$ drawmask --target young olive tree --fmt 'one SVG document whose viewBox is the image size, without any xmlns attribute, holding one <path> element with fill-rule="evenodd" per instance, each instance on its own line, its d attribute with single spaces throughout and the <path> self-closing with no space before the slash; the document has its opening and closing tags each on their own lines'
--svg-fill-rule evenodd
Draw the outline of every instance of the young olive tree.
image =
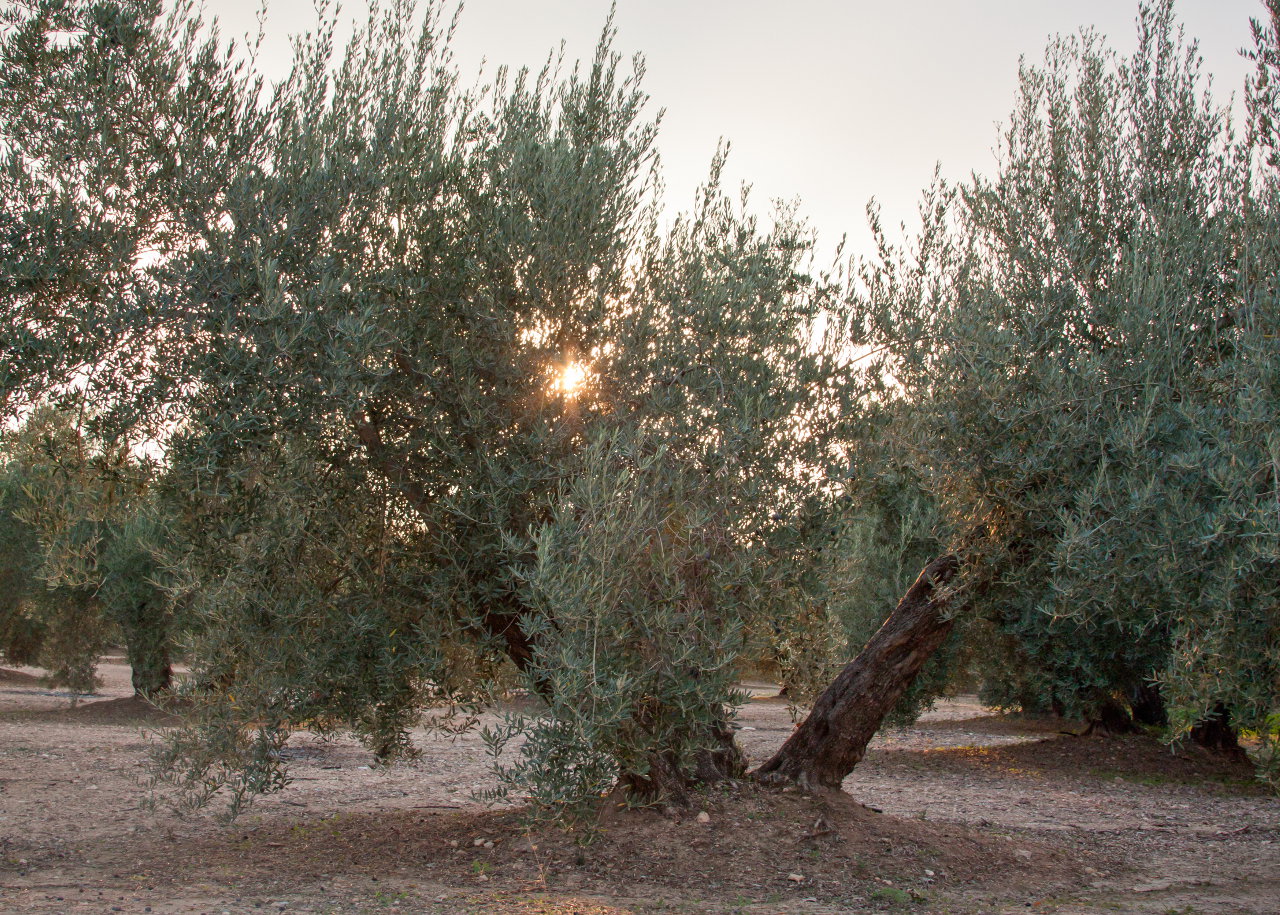
<svg viewBox="0 0 1280 915">
<path fill-rule="evenodd" d="M 28 602 L 36 583 L 39 565 L 39 544 L 37 536 L 31 525 L 21 518 L 26 499 L 23 490 L 23 479 L 16 464 L 6 460 L 0 472 L 0 653 L 8 662 L 20 665 L 29 665 L 37 662 L 44 639 L 45 627 Z"/>
<path fill-rule="evenodd" d="M 925 199 L 923 232 L 909 251 L 881 242 L 881 259 L 865 268 L 861 341 L 873 349 L 867 372 L 894 379 L 894 395 L 909 404 L 892 434 L 901 455 L 937 501 L 939 539 L 952 551 L 932 564 L 879 636 L 889 639 L 914 622 L 903 649 L 926 650 L 959 613 L 979 614 L 1007 638 L 1018 664 L 993 673 L 1089 714 L 1147 684 L 1159 684 L 1177 733 L 1228 722 L 1266 732 L 1279 697 L 1276 456 L 1280 242 L 1276 229 L 1276 174 L 1268 143 L 1274 110 L 1275 28 L 1257 28 L 1261 69 L 1249 96 L 1255 126 L 1242 144 L 1204 89 L 1196 47 L 1182 39 L 1168 2 L 1140 8 L 1138 50 L 1128 59 L 1111 54 L 1091 33 L 1053 43 L 1041 67 L 1023 66 L 1018 104 L 1002 138 L 999 174 L 951 188 L 938 184 Z M 865 715 L 835 688 L 763 772 L 822 786 L 836 786 L 858 754 L 825 755 L 827 733 Z"/>
</svg>

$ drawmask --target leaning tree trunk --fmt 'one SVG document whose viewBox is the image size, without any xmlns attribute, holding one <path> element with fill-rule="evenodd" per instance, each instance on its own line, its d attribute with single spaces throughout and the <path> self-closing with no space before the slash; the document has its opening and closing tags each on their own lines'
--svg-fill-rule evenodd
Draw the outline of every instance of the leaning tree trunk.
<svg viewBox="0 0 1280 915">
<path fill-rule="evenodd" d="M 953 553 L 932 560 L 905 594 L 894 611 L 854 661 L 848 664 L 816 701 L 810 714 L 772 758 L 759 767 L 753 775 L 765 783 L 793 783 L 807 790 L 838 790 L 843 780 L 863 757 L 868 743 L 928 659 L 935 653 L 952 628 L 953 620 L 944 614 L 948 600 L 936 592 L 959 572 L 960 561 Z"/>
</svg>

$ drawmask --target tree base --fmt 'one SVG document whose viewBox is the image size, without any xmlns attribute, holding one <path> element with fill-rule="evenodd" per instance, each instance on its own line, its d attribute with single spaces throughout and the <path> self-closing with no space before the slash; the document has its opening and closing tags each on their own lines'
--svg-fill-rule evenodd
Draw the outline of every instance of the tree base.
<svg viewBox="0 0 1280 915">
<path fill-rule="evenodd" d="M 1125 708 L 1113 699 L 1108 699 L 1100 707 L 1093 717 L 1091 717 L 1085 730 L 1080 736 L 1090 736 L 1094 735 L 1115 736 L 1137 733 L 1141 730 Z"/>
<path fill-rule="evenodd" d="M 1209 751 L 1234 759 L 1245 761 L 1249 760 L 1246 751 L 1239 745 L 1237 733 L 1230 720 L 1230 712 L 1222 703 L 1218 703 L 1210 714 L 1191 729 L 1189 736 L 1193 743 Z"/>
<path fill-rule="evenodd" d="M 649 770 L 646 774 L 624 773 L 620 776 L 618 789 L 625 798 L 627 803 L 634 804 L 687 808 L 690 803 L 690 792 L 697 787 L 710 786 L 741 779 L 746 771 L 745 758 L 727 721 L 719 721 L 712 727 L 710 745 L 697 753 L 692 772 L 685 770 L 668 754 L 654 753 L 649 757 Z"/>
<path fill-rule="evenodd" d="M 900 601 L 897 607 L 855 660 L 848 664 L 816 701 L 810 714 L 778 751 L 753 774 L 764 785 L 792 785 L 809 792 L 839 791 L 842 781 L 863 757 L 868 743 L 924 665 L 942 643 L 952 628 L 952 618 L 943 614 L 948 599 L 937 592 L 959 572 L 960 563 L 956 555 L 950 554 L 931 561 Z"/>
</svg>

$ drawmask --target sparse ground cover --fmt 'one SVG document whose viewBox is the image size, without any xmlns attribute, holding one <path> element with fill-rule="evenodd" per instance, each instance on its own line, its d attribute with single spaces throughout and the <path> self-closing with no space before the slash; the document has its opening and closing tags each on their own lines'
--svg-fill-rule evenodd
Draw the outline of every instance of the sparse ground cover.
<svg viewBox="0 0 1280 915">
<path fill-rule="evenodd" d="M 563 834 L 526 835 L 515 810 L 486 808 L 471 793 L 492 783 L 481 739 L 472 733 L 451 741 L 419 734 L 420 760 L 390 769 L 378 768 L 359 744 L 297 736 L 291 744 L 293 785 L 261 801 L 232 826 L 140 810 L 135 782 L 147 746 L 140 728 L 165 722 L 129 697 L 129 671 L 115 658 L 104 665 L 104 691 L 71 707 L 67 694 L 43 688 L 32 669 L 4 672 L 0 692 L 0 911 L 19 913 L 104 912 L 148 913 L 393 912 L 614 915 L 657 912 L 828 913 L 1131 912 L 1151 915 L 1280 912 L 1280 801 L 1264 795 L 1241 768 L 1197 753 L 1174 754 L 1149 738 L 1076 738 L 1060 732 L 1063 723 L 994 716 L 970 699 L 947 701 L 913 728 L 885 733 L 845 785 L 853 799 L 837 804 L 744 788 L 706 795 L 696 809 L 682 813 L 620 812 L 606 817 L 600 837 L 585 847 Z M 739 738 L 754 760 L 774 750 L 793 725 L 780 701 L 758 697 L 741 711 Z"/>
</svg>

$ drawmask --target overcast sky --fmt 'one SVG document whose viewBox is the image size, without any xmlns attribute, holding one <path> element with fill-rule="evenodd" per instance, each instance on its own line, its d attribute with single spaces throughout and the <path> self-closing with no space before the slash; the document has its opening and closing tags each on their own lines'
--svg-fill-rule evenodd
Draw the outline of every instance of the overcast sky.
<svg viewBox="0 0 1280 915">
<path fill-rule="evenodd" d="M 732 143 L 729 179 L 750 181 L 762 209 L 774 198 L 795 199 L 820 232 L 825 250 L 844 232 L 853 251 L 864 251 L 869 240 L 864 213 L 868 198 L 878 198 L 888 225 L 913 220 L 919 194 L 938 163 L 951 178 L 992 169 L 998 125 L 1012 108 L 1019 56 L 1038 62 L 1049 36 L 1092 25 L 1122 52 L 1134 48 L 1136 3 L 1123 0 L 916 0 L 910 3 L 857 0 L 617 0 L 617 51 L 643 53 L 648 64 L 645 85 L 655 109 L 666 109 L 660 142 L 669 207 L 687 209 L 721 136 Z M 609 10 L 609 0 L 467 0 L 454 50 L 465 75 L 474 74 L 486 58 L 490 71 L 498 64 L 539 66 L 563 38 L 570 58 L 589 58 Z M 1189 35 L 1199 39 L 1205 65 L 1223 99 L 1239 90 L 1248 67 L 1237 52 L 1250 42 L 1249 17 L 1264 15 L 1261 0 L 1184 0 L 1176 7 Z M 280 77 L 289 60 L 288 35 L 307 29 L 316 21 L 311 0 L 269 0 L 264 68 L 270 77 Z M 207 0 L 229 37 L 254 32 L 258 0 Z M 345 0 L 349 17 L 362 0 Z"/>
</svg>

